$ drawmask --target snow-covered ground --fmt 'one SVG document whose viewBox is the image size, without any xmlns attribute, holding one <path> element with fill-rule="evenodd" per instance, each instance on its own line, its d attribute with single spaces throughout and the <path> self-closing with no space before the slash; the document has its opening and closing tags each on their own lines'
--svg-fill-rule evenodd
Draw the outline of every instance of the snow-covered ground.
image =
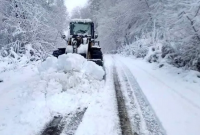
<svg viewBox="0 0 200 135">
<path fill-rule="evenodd" d="M 105 63 L 106 78 L 104 86 L 101 90 L 99 94 L 97 96 L 95 101 L 90 104 L 84 116 L 83 121 L 80 125 L 77 131 L 76 135 L 120 135 L 121 133 L 118 114 L 117 109 L 117 104 L 113 78 L 113 66 L 114 62 L 110 61 L 111 57 L 112 56 L 106 56 L 104 65 Z"/>
<path fill-rule="evenodd" d="M 42 131 L 44 127 L 54 116 L 61 115 L 65 116 L 67 114 L 75 112 L 78 109 L 87 108 L 91 102 L 93 102 L 104 84 L 103 77 L 105 73 L 102 67 L 96 65 L 95 63 L 86 61 L 82 56 L 74 54 L 69 54 L 67 55 L 63 55 L 58 58 L 59 59 L 52 57 L 43 62 L 40 61 L 22 65 L 23 64 L 19 65 L 15 63 L 9 64 L 9 70 L 6 70 L 6 66 L 4 66 L 4 70 L 0 70 L 0 77 L 3 81 L 0 85 L 0 135 L 34 135 L 38 134 Z M 3 61 L 0 65 L 7 65 L 6 61 Z"/>
<path fill-rule="evenodd" d="M 0 79 L 4 80 L 0 84 L 0 135 L 38 135 L 52 118 L 59 115 L 66 116 L 66 115 L 76 113 L 77 109 L 87 109 L 83 116 L 82 120 L 74 134 L 79 135 L 121 135 L 120 120 L 118 113 L 118 109 L 113 76 L 115 67 L 117 71 L 122 70 L 127 74 L 126 69 L 130 70 L 129 75 L 134 76 L 149 103 L 166 132 L 167 135 L 199 135 L 200 133 L 200 73 L 193 71 L 187 71 L 173 67 L 166 63 L 161 69 L 157 63 L 150 64 L 140 59 L 136 59 L 119 55 L 105 55 L 105 72 L 102 67 L 97 66 L 95 63 L 87 61 L 81 56 L 75 54 L 61 55 L 58 59 L 53 57 L 47 59 L 43 62 L 40 61 L 34 62 L 21 61 L 21 63 L 14 61 L 4 60 L 0 62 Z M 142 128 L 147 129 L 148 127 L 143 123 Z M 124 81 L 123 91 L 126 91 L 125 83 Z M 106 80 L 103 79 L 106 71 Z M 125 80 L 121 77 L 120 83 Z M 131 113 L 130 107 L 128 108 L 129 113 Z M 132 103 L 126 103 L 127 106 Z M 133 121 L 134 117 L 129 119 Z M 61 135 L 65 135 L 64 131 Z M 149 132 L 144 131 L 144 134 Z M 130 100 L 125 99 L 126 102 Z M 139 109 L 139 102 L 137 106 Z"/>
<path fill-rule="evenodd" d="M 113 58 L 120 64 L 115 66 L 120 66 L 123 64 L 128 68 L 136 79 L 147 99 L 151 105 L 160 121 L 166 131 L 167 135 L 199 135 L 200 133 L 200 77 L 199 79 L 200 73 L 193 71 L 184 71 L 186 70 L 176 68 L 166 64 L 161 68 L 159 68 L 159 65 L 155 63 L 154 64 L 150 64 L 143 60 L 128 57 L 124 57 L 119 55 Z"/>
</svg>

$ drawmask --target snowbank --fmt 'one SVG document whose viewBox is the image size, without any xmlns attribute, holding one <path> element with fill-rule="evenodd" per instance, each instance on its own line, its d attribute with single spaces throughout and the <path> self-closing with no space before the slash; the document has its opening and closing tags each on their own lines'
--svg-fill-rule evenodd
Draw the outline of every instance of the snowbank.
<svg viewBox="0 0 200 135">
<path fill-rule="evenodd" d="M 102 80 L 105 74 L 104 69 L 93 62 L 89 61 L 88 61 L 83 57 L 81 55 L 75 54 L 65 54 L 60 56 L 59 55 L 58 59 L 54 57 L 50 57 L 46 59 L 47 60 L 40 64 L 38 68 L 38 69 L 40 73 L 45 72 L 55 71 L 62 72 L 69 72 L 73 71 L 80 72 L 86 75 L 91 78 L 98 80 Z"/>
<path fill-rule="evenodd" d="M 32 62 L 35 64 L 29 64 L 17 66 L 15 70 L 7 70 L 0 73 L 0 80 L 3 79 L 3 81 L 0 85 L 0 102 L 3 104 L 0 104 L 0 135 L 15 135 L 16 133 L 22 135 L 34 135 L 39 134 L 47 123 L 55 116 L 59 115 L 66 116 L 67 114 L 76 112 L 78 108 L 85 108 L 89 106 L 89 104 L 95 100 L 97 95 L 104 85 L 104 81 L 99 81 L 103 79 L 104 70 L 93 62 L 89 62 L 80 55 L 73 54 L 63 55 L 58 58 L 52 57 L 48 58 L 43 62 Z"/>
</svg>

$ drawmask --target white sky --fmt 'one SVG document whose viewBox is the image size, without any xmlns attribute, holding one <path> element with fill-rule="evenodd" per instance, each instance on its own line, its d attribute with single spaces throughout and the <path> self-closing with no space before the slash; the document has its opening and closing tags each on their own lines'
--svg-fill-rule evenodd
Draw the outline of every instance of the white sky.
<svg viewBox="0 0 200 135">
<path fill-rule="evenodd" d="M 82 7 L 83 6 L 87 3 L 88 0 L 65 0 L 65 4 L 69 12 L 71 12 L 73 9 L 74 8 L 78 6 Z"/>
</svg>

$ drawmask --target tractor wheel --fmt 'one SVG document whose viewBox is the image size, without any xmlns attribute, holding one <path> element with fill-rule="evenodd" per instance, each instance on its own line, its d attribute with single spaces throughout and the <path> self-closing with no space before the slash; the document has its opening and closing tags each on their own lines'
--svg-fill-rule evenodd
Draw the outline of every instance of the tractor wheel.
<svg viewBox="0 0 200 135">
<path fill-rule="evenodd" d="M 92 50 L 91 53 L 91 59 L 98 59 L 103 60 L 103 55 L 101 51 L 102 50 Z"/>
</svg>

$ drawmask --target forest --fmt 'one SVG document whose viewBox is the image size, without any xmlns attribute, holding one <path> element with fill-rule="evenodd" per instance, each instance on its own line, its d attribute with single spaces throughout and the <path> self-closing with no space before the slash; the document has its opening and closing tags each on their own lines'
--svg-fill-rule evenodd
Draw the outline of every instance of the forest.
<svg viewBox="0 0 200 135">
<path fill-rule="evenodd" d="M 90 0 L 88 5 L 82 9 L 78 8 L 74 12 L 72 17 L 77 18 L 91 18 L 95 21 L 101 44 L 105 53 L 115 52 L 121 53 L 127 55 L 132 55 L 143 58 L 146 57 L 149 62 L 159 62 L 164 60 L 171 64 L 175 65 L 177 67 L 183 67 L 187 69 L 192 69 L 200 71 L 200 4 L 199 0 L 128 0 Z"/>
<path fill-rule="evenodd" d="M 54 49 L 56 45 L 62 43 L 60 35 L 67 26 L 67 22 L 68 16 L 66 8 L 64 4 L 64 0 L 55 0 L 57 1 L 51 0 L 46 1 L 36 0 L 0 0 L 0 38 L 0 42 L 1 56 L 6 57 L 10 56 L 15 57 L 22 55 L 31 48 L 31 54 L 41 58 Z"/>
<path fill-rule="evenodd" d="M 64 4 L 64 0 L 49 0 L 45 1 L 35 0 L 0 0 L 1 5 L 0 12 L 0 42 L 1 56 L 6 57 L 15 54 L 13 53 L 22 54 L 27 50 L 27 45 L 33 48 L 32 52 L 39 57 L 43 58 L 43 55 L 49 54 L 58 46 L 66 43 L 62 41 L 61 36 L 68 28 L 68 23 L 71 18 L 90 18 L 96 23 L 96 30 L 99 35 L 99 39 L 104 53 L 120 53 L 126 55 L 133 55 L 139 58 L 145 58 L 150 62 L 159 62 L 164 60 L 177 67 L 183 67 L 187 69 L 200 70 L 200 1 L 196 0 L 132 0 L 89 0 L 87 5 L 81 8 L 79 7 L 75 8 L 70 17 Z"/>
<path fill-rule="evenodd" d="M 200 135 L 200 36 L 200 0 L 0 0 L 0 123 L 0 135 Z"/>
</svg>

